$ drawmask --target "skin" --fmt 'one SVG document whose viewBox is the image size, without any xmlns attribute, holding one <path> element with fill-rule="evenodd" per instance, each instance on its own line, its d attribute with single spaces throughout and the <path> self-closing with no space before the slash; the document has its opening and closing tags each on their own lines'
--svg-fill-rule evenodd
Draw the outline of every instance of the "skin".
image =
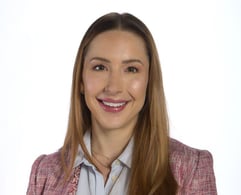
<svg viewBox="0 0 241 195">
<path fill-rule="evenodd" d="M 112 30 L 100 34 L 94 38 L 90 44 L 84 61 L 83 74 L 83 82 L 81 86 L 87 106 L 91 112 L 92 124 L 92 151 L 94 151 L 95 156 L 101 163 L 97 162 L 105 180 L 107 177 L 110 170 L 105 170 L 107 166 L 110 166 L 114 159 L 116 159 L 126 146 L 131 136 L 138 117 L 138 115 L 143 106 L 145 99 L 148 80 L 149 64 L 144 42 L 140 37 L 130 32 L 119 30 Z M 107 165 L 104 169 L 103 163 Z"/>
</svg>

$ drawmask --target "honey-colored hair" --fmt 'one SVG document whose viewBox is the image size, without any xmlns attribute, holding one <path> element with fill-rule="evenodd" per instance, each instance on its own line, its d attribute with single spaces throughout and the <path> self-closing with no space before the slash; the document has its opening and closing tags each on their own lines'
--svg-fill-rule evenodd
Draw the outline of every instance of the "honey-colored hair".
<svg viewBox="0 0 241 195">
<path fill-rule="evenodd" d="M 143 39 L 149 59 L 149 77 L 147 89 L 146 99 L 143 107 L 139 114 L 137 123 L 134 130 L 134 147 L 131 170 L 130 181 L 128 191 L 129 195 L 174 195 L 177 191 L 177 184 L 170 168 L 169 161 L 169 132 L 168 119 L 165 100 L 160 64 L 157 50 L 152 36 L 146 25 L 133 15 L 127 13 L 121 14 L 115 13 L 111 13 L 98 18 L 89 28 L 83 38 L 78 51 L 75 63 L 73 75 L 71 101 L 68 128 L 64 144 L 61 150 L 62 165 L 67 179 L 71 174 L 79 145 L 81 146 L 88 160 L 93 163 L 91 156 L 88 152 L 84 143 L 83 138 L 85 131 L 91 128 L 91 114 L 85 102 L 83 94 L 81 94 L 81 89 L 83 65 L 84 59 L 90 43 L 97 35 L 106 31 L 117 29 L 134 33 Z"/>
</svg>

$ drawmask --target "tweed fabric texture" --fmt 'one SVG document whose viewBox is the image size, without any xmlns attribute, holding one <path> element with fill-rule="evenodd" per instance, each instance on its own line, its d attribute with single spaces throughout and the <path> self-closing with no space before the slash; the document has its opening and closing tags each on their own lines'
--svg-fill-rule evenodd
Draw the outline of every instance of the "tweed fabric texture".
<svg viewBox="0 0 241 195">
<path fill-rule="evenodd" d="M 174 139 L 170 139 L 170 165 L 176 180 L 179 186 L 179 189 L 177 195 L 215 195 L 217 194 L 215 178 L 213 168 L 213 161 L 211 153 L 205 150 L 200 150 L 189 147 Z M 29 184 L 27 191 L 27 195 L 72 195 L 76 194 L 77 187 L 81 168 L 80 166 L 75 167 L 68 182 L 64 183 L 64 177 L 60 162 L 60 152 L 56 152 L 49 155 L 42 155 L 36 159 L 32 166 L 30 177 Z"/>
</svg>

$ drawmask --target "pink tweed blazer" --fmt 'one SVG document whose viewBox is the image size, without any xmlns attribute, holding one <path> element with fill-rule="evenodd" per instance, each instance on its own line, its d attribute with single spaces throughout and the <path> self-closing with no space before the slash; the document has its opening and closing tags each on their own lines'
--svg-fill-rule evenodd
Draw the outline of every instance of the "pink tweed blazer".
<svg viewBox="0 0 241 195">
<path fill-rule="evenodd" d="M 171 138 L 170 143 L 170 162 L 173 173 L 179 186 L 178 195 L 217 195 L 215 178 L 213 168 L 213 162 L 211 154 L 207 151 L 202 150 L 198 150 L 187 146 Z M 74 169 L 70 179 L 67 183 L 63 184 L 63 172 L 61 171 L 60 160 L 60 154 L 61 153 L 57 152 L 49 155 L 43 155 L 37 158 L 34 163 L 31 171 L 29 185 L 27 191 L 27 195 L 73 195 L 76 193 L 81 167 L 79 166 Z"/>
</svg>

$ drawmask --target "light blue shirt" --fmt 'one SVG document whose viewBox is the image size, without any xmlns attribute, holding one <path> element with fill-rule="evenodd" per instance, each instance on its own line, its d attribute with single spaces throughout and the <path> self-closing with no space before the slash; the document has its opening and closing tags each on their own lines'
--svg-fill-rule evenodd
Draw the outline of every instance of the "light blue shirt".
<svg viewBox="0 0 241 195">
<path fill-rule="evenodd" d="M 132 137 L 126 148 L 116 160 L 112 163 L 111 167 L 111 171 L 105 185 L 104 179 L 102 175 L 96 168 L 96 167 L 87 160 L 80 146 L 79 146 L 77 155 L 74 166 L 76 167 L 81 164 L 81 168 L 79 181 L 77 189 L 77 195 L 125 195 L 127 194 L 130 175 L 131 161 L 132 157 L 133 143 L 133 139 Z M 87 131 L 84 136 L 84 142 L 86 146 L 89 153 L 91 154 L 91 136 L 89 131 Z"/>
</svg>

